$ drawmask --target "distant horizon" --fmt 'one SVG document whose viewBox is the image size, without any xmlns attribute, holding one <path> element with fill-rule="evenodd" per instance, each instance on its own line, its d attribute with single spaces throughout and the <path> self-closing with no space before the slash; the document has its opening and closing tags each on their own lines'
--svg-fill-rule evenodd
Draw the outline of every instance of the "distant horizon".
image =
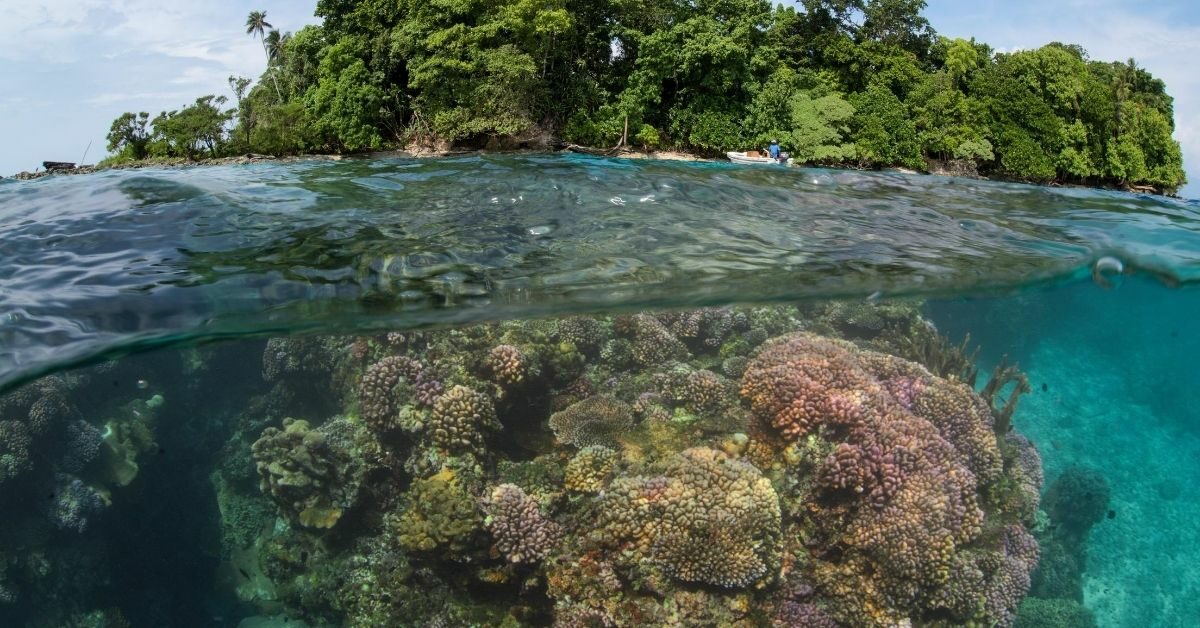
<svg viewBox="0 0 1200 628">
<path fill-rule="evenodd" d="M 7 140 L 0 150 L 0 177 L 40 168 L 42 161 L 78 162 L 87 150 L 86 163 L 94 164 L 108 154 L 105 137 L 113 119 L 127 111 L 157 113 L 178 109 L 207 94 L 231 95 L 226 79 L 232 75 L 257 79 L 266 65 L 260 42 L 245 35 L 245 14 L 252 9 L 266 10 L 269 23 L 281 31 L 293 31 L 320 21 L 312 15 L 315 2 L 304 6 L 283 0 L 260 0 L 253 5 L 225 0 L 199 6 L 179 1 L 128 0 L 116 8 L 102 0 L 33 0 L 11 9 L 0 27 L 0 80 L 9 95 L 0 97 L 0 128 Z M 963 3 L 956 0 L 931 0 L 925 12 L 935 31 L 948 37 L 974 38 L 1000 51 L 1036 48 L 1053 41 L 1082 45 L 1094 60 L 1123 61 L 1130 58 L 1162 80 L 1175 100 L 1175 138 L 1181 142 L 1189 183 L 1177 192 L 1185 198 L 1200 198 L 1200 78 L 1191 69 L 1191 61 L 1200 51 L 1200 8 L 1182 0 L 1168 0 L 1146 10 L 1130 0 L 1061 0 Z M 1070 20 L 1045 20 L 1047 14 L 1070 16 Z"/>
</svg>

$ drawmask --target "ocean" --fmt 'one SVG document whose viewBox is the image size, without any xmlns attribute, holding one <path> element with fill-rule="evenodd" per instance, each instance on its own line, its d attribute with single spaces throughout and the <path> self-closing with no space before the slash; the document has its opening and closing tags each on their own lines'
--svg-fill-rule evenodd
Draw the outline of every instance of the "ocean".
<svg viewBox="0 0 1200 628">
<path fill-rule="evenodd" d="M 0 626 L 90 626 L 1189 626 L 1200 616 L 1200 492 L 1199 329 L 1200 203 L 1145 195 L 891 173 L 529 154 L 423 159 L 390 158 L 113 171 L 0 185 Z"/>
</svg>

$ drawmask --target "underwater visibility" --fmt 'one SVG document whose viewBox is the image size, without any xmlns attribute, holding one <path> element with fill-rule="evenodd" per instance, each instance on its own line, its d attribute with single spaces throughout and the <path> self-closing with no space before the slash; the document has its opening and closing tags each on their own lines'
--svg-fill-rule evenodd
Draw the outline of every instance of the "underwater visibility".
<svg viewBox="0 0 1200 628">
<path fill-rule="evenodd" d="M 0 185 L 0 627 L 611 626 L 986 627 L 1191 626 L 1200 615 L 1200 332 L 1200 202 L 1092 190 L 1048 188 L 940 177 L 533 154 L 419 160 L 396 158 L 119 171 Z"/>
</svg>

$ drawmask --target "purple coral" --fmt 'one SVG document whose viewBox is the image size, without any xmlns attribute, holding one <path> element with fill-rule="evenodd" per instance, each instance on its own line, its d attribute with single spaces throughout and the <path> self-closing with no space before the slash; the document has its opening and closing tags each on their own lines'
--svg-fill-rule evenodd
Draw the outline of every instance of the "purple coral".
<svg viewBox="0 0 1200 628">
<path fill-rule="evenodd" d="M 537 503 L 518 486 L 511 484 L 502 484 L 493 489 L 485 505 L 487 515 L 486 524 L 496 542 L 496 549 L 512 563 L 531 563 L 539 561 L 548 556 L 562 537 L 562 528 L 542 513 Z"/>
<path fill-rule="evenodd" d="M 415 379 L 423 370 L 422 365 L 414 359 L 404 356 L 388 356 L 370 366 L 364 374 L 360 383 L 359 390 L 360 415 L 366 423 L 376 430 L 385 431 L 394 428 L 399 405 L 394 389 L 401 381 Z"/>
<path fill-rule="evenodd" d="M 833 445 L 833 451 L 818 471 L 818 487 L 810 515 L 817 531 L 844 543 L 840 564 L 816 564 L 814 572 L 822 589 L 829 592 L 838 606 L 840 619 L 862 624 L 877 621 L 873 607 L 889 608 L 888 617 L 902 617 L 932 600 L 952 609 L 964 620 L 971 616 L 970 600 L 996 600 L 987 610 L 990 620 L 1005 622 L 1028 587 L 1029 553 L 1025 538 L 1013 531 L 1014 557 L 992 552 L 997 558 L 984 566 L 967 557 L 981 539 L 984 514 L 978 502 L 983 488 L 1004 472 L 987 405 L 963 385 L 938 378 L 913 363 L 807 334 L 792 334 L 768 342 L 751 361 L 742 377 L 742 394 L 758 417 L 790 441 L 813 435 Z"/>
</svg>

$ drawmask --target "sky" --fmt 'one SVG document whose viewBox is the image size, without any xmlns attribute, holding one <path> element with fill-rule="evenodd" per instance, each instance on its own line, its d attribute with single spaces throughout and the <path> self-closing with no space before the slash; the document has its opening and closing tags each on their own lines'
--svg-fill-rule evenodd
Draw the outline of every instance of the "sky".
<svg viewBox="0 0 1200 628">
<path fill-rule="evenodd" d="M 105 155 L 105 136 L 113 119 L 126 111 L 159 112 L 183 107 L 203 94 L 230 94 L 227 79 L 231 74 L 257 78 L 266 65 L 260 42 L 245 35 L 244 20 L 251 9 L 266 10 L 269 23 L 286 32 L 314 22 L 312 0 L 0 0 L 0 176 L 33 169 L 44 160 L 80 162 L 90 141 L 86 162 L 93 163 Z M 1188 0 L 929 0 L 926 15 L 939 33 L 952 37 L 973 37 L 1001 51 L 1035 48 L 1052 41 L 1081 44 L 1096 61 L 1135 58 L 1139 65 L 1165 81 L 1176 106 L 1176 137 L 1182 142 L 1190 184 L 1182 194 L 1200 198 L 1200 74 L 1192 70 L 1200 54 L 1200 2 Z"/>
</svg>

